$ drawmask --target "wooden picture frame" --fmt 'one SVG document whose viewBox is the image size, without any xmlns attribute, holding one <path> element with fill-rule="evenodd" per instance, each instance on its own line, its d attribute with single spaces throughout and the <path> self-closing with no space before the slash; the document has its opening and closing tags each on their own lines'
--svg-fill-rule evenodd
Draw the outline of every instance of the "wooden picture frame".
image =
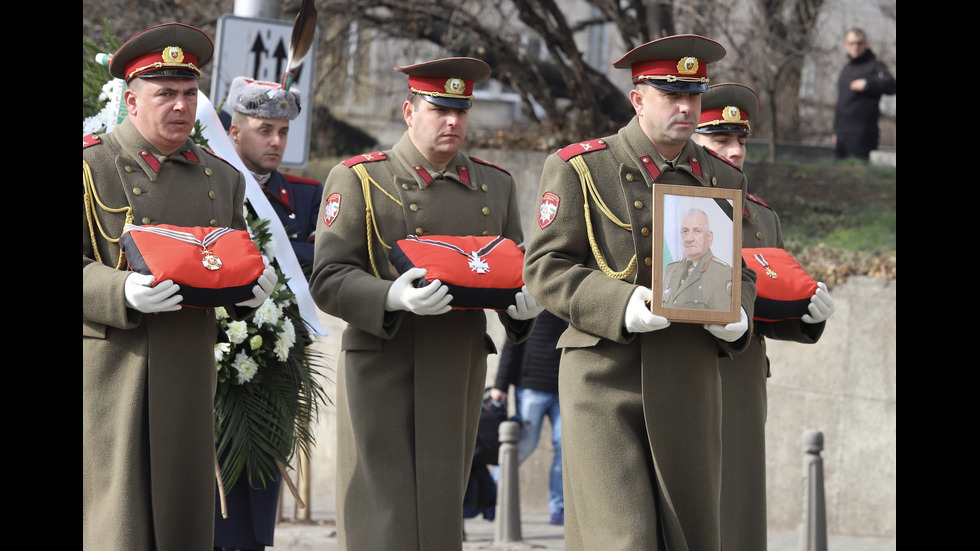
<svg viewBox="0 0 980 551">
<path fill-rule="evenodd" d="M 711 324 L 726 324 L 740 321 L 741 296 L 742 190 L 736 190 L 663 184 L 653 184 L 653 273 L 651 311 L 673 322 Z M 698 257 L 696 267 L 687 262 L 688 255 Z"/>
</svg>

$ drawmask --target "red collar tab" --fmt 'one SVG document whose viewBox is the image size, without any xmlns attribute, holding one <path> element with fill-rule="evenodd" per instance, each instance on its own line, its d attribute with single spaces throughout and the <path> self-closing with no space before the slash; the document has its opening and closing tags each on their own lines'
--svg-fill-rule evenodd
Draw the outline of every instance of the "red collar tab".
<svg viewBox="0 0 980 551">
<path fill-rule="evenodd" d="M 464 165 L 458 165 L 457 168 L 457 173 L 460 179 L 465 185 L 469 186 L 471 185 L 469 173 L 467 167 Z"/>
<path fill-rule="evenodd" d="M 689 158 L 690 165 L 692 170 L 698 178 L 702 178 L 702 172 L 700 164 L 698 160 L 694 156 Z"/>
<path fill-rule="evenodd" d="M 420 165 L 416 165 L 412 167 L 419 175 L 422 179 L 425 184 L 431 183 L 432 179 L 431 175 L 429 174 L 425 168 Z"/>
<path fill-rule="evenodd" d="M 656 165 L 652 158 L 648 155 L 645 155 L 638 158 L 651 176 L 654 181 L 659 177 L 661 173 L 659 169 Z"/>
<path fill-rule="evenodd" d="M 291 211 L 295 210 L 292 201 L 292 195 L 287 183 L 285 184 L 281 183 L 277 185 L 270 186 L 268 181 L 263 189 L 267 196 L 275 200 Z"/>
<path fill-rule="evenodd" d="M 154 173 L 158 173 L 161 167 L 160 163 L 152 153 L 149 150 L 145 149 L 139 152 L 140 155 L 151 169 Z"/>
<path fill-rule="evenodd" d="M 192 150 L 186 150 L 182 152 L 182 153 L 187 160 L 191 162 L 197 163 L 201 161 L 199 159 L 196 155 Z"/>
</svg>

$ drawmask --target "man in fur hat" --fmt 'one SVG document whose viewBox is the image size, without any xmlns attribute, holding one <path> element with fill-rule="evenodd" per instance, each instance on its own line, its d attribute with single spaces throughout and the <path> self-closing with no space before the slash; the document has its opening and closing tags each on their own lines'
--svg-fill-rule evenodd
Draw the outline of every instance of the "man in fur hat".
<svg viewBox="0 0 980 551">
<path fill-rule="evenodd" d="M 312 266 L 317 217 L 323 189 L 317 180 L 283 173 L 277 171 L 286 149 L 290 124 L 301 112 L 300 92 L 294 88 L 285 91 L 280 84 L 237 77 L 232 81 L 226 106 L 232 111 L 229 134 L 235 145 L 238 155 L 261 187 L 281 220 L 297 258 L 307 277 Z"/>
</svg>

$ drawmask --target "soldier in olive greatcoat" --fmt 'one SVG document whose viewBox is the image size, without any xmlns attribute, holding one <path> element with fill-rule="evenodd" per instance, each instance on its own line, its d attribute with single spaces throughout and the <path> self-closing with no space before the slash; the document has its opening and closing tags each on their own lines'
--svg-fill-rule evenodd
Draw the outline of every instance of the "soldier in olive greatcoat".
<svg viewBox="0 0 980 551">
<path fill-rule="evenodd" d="M 489 78 L 490 66 L 473 58 L 448 58 L 395 69 L 408 74 L 409 96 L 402 106 L 408 130 L 391 149 L 356 156 L 335 166 L 326 178 L 309 289 L 321 310 L 346 321 L 337 381 L 337 520 L 339 549 L 354 551 L 445 551 L 462 549 L 463 495 L 471 467 L 486 377 L 486 355 L 497 352 L 486 330 L 486 313 L 478 309 L 451 309 L 451 295 L 438 279 L 425 283 L 423 268 L 412 268 L 400 275 L 387 258 L 395 242 L 409 235 L 489 236 L 500 235 L 524 243 L 513 177 L 502 168 L 459 151 L 465 136 L 474 83 Z M 509 338 L 516 341 L 526 338 L 541 307 L 523 290 L 506 310 L 497 312 Z"/>
<path fill-rule="evenodd" d="M 700 96 L 707 88 L 707 66 L 725 56 L 725 49 L 715 41 L 695 35 L 677 35 L 649 42 L 627 53 L 613 66 L 632 70 L 634 86 L 629 95 L 637 115 L 615 135 L 570 145 L 546 159 L 540 184 L 540 215 L 530 237 L 524 271 L 527 287 L 545 308 L 570 322 L 557 346 L 564 348 L 558 380 L 562 422 L 566 549 L 573 551 L 718 551 L 722 548 L 720 522 L 721 446 L 721 402 L 718 358 L 742 351 L 747 344 L 755 292 L 753 271 L 742 269 L 740 320 L 729 324 L 673 323 L 650 312 L 654 218 L 651 206 L 653 183 L 746 190 L 746 179 L 738 170 L 690 141 L 700 113 Z"/>
<path fill-rule="evenodd" d="M 220 330 L 213 309 L 182 307 L 179 285 L 168 279 L 151 286 L 155 277 L 130 271 L 117 243 L 125 224 L 246 228 L 243 207 L 246 180 L 233 166 L 189 140 L 196 116 L 200 68 L 212 58 L 213 41 L 197 28 L 171 22 L 139 32 L 120 47 L 109 64 L 110 73 L 129 84 L 124 96 L 128 117 L 110 133 L 83 139 L 83 550 L 183 551 L 212 548 L 215 469 L 213 398 L 216 387 L 215 348 Z M 268 268 L 253 288 L 254 298 L 226 308 L 234 319 L 244 319 L 269 296 L 276 282 L 275 272 Z"/>
<path fill-rule="evenodd" d="M 819 284 L 803 317 L 776 321 L 755 319 L 750 343 L 744 352 L 719 361 L 722 384 L 722 534 L 726 548 L 764 551 L 767 547 L 765 424 L 767 413 L 766 379 L 770 375 L 769 362 L 766 356 L 766 338 L 814 344 L 823 333 L 827 319 L 835 310 L 834 302 L 823 283 Z M 750 118 L 758 111 L 759 99 L 752 89 L 741 84 L 725 83 L 711 86 L 702 99 L 702 110 L 698 129 L 692 138 L 697 143 L 717 153 L 741 170 L 746 156 L 746 140 L 750 133 Z M 770 206 L 751 194 L 746 194 L 742 219 L 742 248 L 784 248 L 779 216 Z M 765 314 L 757 304 L 756 315 Z"/>
</svg>

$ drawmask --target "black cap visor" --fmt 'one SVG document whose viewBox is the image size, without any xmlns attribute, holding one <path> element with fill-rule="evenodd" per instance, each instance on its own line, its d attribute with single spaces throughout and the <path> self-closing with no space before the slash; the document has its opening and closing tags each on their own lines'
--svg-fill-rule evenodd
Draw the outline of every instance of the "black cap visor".
<svg viewBox="0 0 980 551">
<path fill-rule="evenodd" d="M 718 125 L 708 125 L 697 129 L 696 132 L 702 134 L 738 132 L 740 133 L 749 134 L 749 130 L 743 125 L 727 124 L 720 124 Z"/>
<path fill-rule="evenodd" d="M 469 109 L 472 107 L 472 103 L 470 99 L 451 98 L 438 96 L 434 96 L 426 94 L 419 94 L 424 100 L 435 105 L 442 107 L 454 109 Z"/>
<path fill-rule="evenodd" d="M 638 82 L 644 83 L 659 89 L 670 92 L 679 93 L 702 94 L 707 92 L 708 88 L 707 84 L 698 82 L 676 81 L 672 82 L 656 79 L 645 79 Z"/>
<path fill-rule="evenodd" d="M 179 68 L 163 68 L 155 70 L 137 74 L 134 78 L 188 78 L 199 79 L 199 75 L 195 72 L 189 69 Z"/>
</svg>

